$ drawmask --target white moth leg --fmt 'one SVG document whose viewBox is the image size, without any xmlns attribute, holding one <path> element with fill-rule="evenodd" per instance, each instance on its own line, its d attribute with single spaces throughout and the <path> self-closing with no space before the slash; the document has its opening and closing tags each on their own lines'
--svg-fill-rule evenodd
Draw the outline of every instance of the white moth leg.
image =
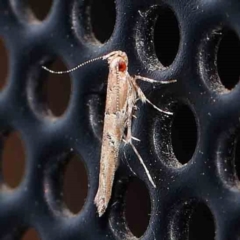
<svg viewBox="0 0 240 240">
<path fill-rule="evenodd" d="M 128 143 L 124 138 L 123 138 L 122 140 L 126 146 Z"/>
<path fill-rule="evenodd" d="M 142 158 L 137 150 L 133 144 L 131 140 L 132 139 L 139 140 L 140 142 L 140 140 L 134 137 L 130 137 L 132 138 L 128 140 L 123 138 L 123 140 L 125 143 L 129 143 L 137 156 L 141 164 L 142 164 L 145 171 L 147 175 L 149 180 L 153 186 L 155 189 L 156 187 L 156 186 L 151 176 L 149 171 L 144 163 L 143 159 Z M 124 136 L 125 138 L 127 137 L 125 136 Z"/>
<path fill-rule="evenodd" d="M 140 142 L 141 140 L 137 138 L 132 136 L 131 139 L 135 140 L 136 141 Z"/>
<path fill-rule="evenodd" d="M 151 106 L 160 112 L 163 113 L 170 115 L 173 115 L 173 113 L 168 111 L 165 111 L 159 108 L 155 105 L 148 99 L 147 99 L 145 95 L 140 88 L 140 87 L 137 86 L 137 92 L 139 97 L 143 103 L 147 102 L 151 105 L 153 105 Z"/>
<path fill-rule="evenodd" d="M 149 171 L 144 163 L 144 162 L 139 153 L 135 147 L 132 143 L 133 142 L 129 142 L 129 143 L 133 149 L 138 158 L 144 169 L 147 175 L 149 180 L 153 186 L 155 189 L 156 187 L 156 186 L 151 176 Z"/>
<path fill-rule="evenodd" d="M 135 75 L 135 77 L 133 78 L 137 79 L 147 82 L 151 83 L 155 83 L 168 84 L 173 83 L 178 81 L 176 80 L 160 81 L 162 80 L 159 81 L 145 77 L 139 76 L 140 75 Z"/>
<path fill-rule="evenodd" d="M 130 170 L 133 174 L 134 175 L 136 176 L 136 174 L 131 167 L 127 159 L 125 151 L 124 152 L 124 157 L 128 166 Z"/>
<path fill-rule="evenodd" d="M 162 110 L 155 105 L 149 100 L 146 98 L 146 100 L 149 104 L 153 106 L 153 108 L 154 108 L 160 112 L 164 113 L 168 115 L 173 115 L 173 113 L 171 112 Z"/>
<path fill-rule="evenodd" d="M 131 130 L 132 122 L 132 121 L 129 117 L 127 124 L 127 131 L 126 142 L 129 143 L 130 142 L 132 138 Z"/>
<path fill-rule="evenodd" d="M 129 142 L 131 141 L 132 137 L 131 128 L 132 130 L 132 124 L 133 110 L 134 102 L 133 102 L 129 99 L 128 98 L 128 102 L 127 115 L 128 115 L 127 118 L 127 132 L 126 141 Z"/>
</svg>

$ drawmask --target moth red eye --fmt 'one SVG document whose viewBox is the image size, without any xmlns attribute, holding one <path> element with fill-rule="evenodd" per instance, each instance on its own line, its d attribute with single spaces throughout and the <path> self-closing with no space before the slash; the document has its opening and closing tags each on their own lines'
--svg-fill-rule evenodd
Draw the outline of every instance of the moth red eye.
<svg viewBox="0 0 240 240">
<path fill-rule="evenodd" d="M 127 66 L 125 62 L 124 61 L 120 61 L 118 65 L 118 66 L 120 72 L 124 72 L 126 70 Z"/>
</svg>

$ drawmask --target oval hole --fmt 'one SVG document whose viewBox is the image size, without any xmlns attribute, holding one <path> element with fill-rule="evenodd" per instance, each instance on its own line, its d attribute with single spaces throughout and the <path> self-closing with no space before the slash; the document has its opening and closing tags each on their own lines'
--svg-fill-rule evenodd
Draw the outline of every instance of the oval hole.
<svg viewBox="0 0 240 240">
<path fill-rule="evenodd" d="M 4 183 L 8 186 L 12 188 L 15 188 L 20 185 L 21 182 L 24 176 L 25 168 L 25 162 L 26 157 L 24 145 L 19 134 L 16 132 L 14 132 L 9 134 L 6 138 L 4 142 L 4 145 L 2 159 L 2 171 Z"/>
<path fill-rule="evenodd" d="M 148 190 L 145 185 L 141 180 L 135 178 L 129 185 L 126 194 L 126 201 L 125 214 L 127 226 L 128 226 L 133 235 L 139 238 L 143 235 L 147 228 L 149 223 L 151 211 L 151 206 L 150 197 L 148 191 Z"/>
<path fill-rule="evenodd" d="M 21 239 L 22 240 L 41 240 L 36 230 L 32 228 L 31 228 L 27 230 Z"/>
<path fill-rule="evenodd" d="M 176 17 L 174 13 L 169 7 L 165 6 L 160 9 L 155 25 L 154 30 L 154 42 L 155 52 L 157 57 L 164 67 L 165 66 L 169 66 L 174 60 L 177 54 L 179 46 L 180 36 L 177 18 Z"/>
<path fill-rule="evenodd" d="M 27 0 L 27 3 L 30 8 L 34 14 L 36 18 L 40 20 L 44 20 L 48 14 L 52 5 L 52 0 L 45 1 L 41 1 Z"/>
<path fill-rule="evenodd" d="M 86 197 L 87 197 L 88 186 L 88 182 L 87 173 L 83 162 L 79 156 L 78 155 L 74 155 L 69 161 L 65 169 L 63 183 L 63 200 L 69 210 L 74 214 L 75 214 L 79 213 L 84 205 Z"/>
<path fill-rule="evenodd" d="M 8 74 L 9 67 L 8 62 L 8 56 L 7 51 L 5 47 L 4 41 L 0 38 L 0 64 L 1 68 L 0 73 L 0 91 L 5 86 Z"/>
<path fill-rule="evenodd" d="M 196 209 L 195 207 L 193 211 L 189 221 L 189 240 L 203 240 L 201 239 L 208 240 L 214 240 L 215 238 L 215 228 L 214 219 L 212 214 L 208 207 L 205 204 L 201 203 L 196 205 Z M 200 229 L 204 229 L 204 231 L 200 231 Z"/>
<path fill-rule="evenodd" d="M 239 80 L 240 72 L 239 63 L 238 59 L 240 55 L 240 42 L 238 37 L 233 31 L 229 31 L 225 33 L 224 33 L 222 38 L 219 44 L 218 52 L 217 53 L 217 64 L 218 74 L 222 83 L 225 87 L 226 88 L 230 90 L 235 87 Z"/>
<path fill-rule="evenodd" d="M 196 147 L 197 141 L 197 127 L 196 122 L 194 116 L 192 112 L 186 105 L 179 107 L 175 114 L 172 125 L 172 130 L 171 135 L 172 145 L 173 151 L 176 157 L 181 164 L 186 164 L 191 158 L 192 157 Z"/>
<path fill-rule="evenodd" d="M 96 0 L 92 0 L 90 1 L 91 7 L 90 16 L 92 28 L 92 30 L 97 40 L 102 43 L 106 42 L 111 36 L 113 32 L 115 24 L 116 17 L 116 13 L 115 4 L 114 0 L 106 0 L 102 1 Z"/>
<path fill-rule="evenodd" d="M 66 110 L 67 109 L 70 98 L 71 92 L 71 83 L 70 76 L 67 74 L 58 75 L 49 73 L 47 78 L 43 83 L 43 87 L 42 91 L 43 99 L 45 102 L 47 106 L 46 106 L 51 112 L 54 116 L 58 117 L 62 115 L 63 115 Z M 67 70 L 67 69 L 63 62 L 59 59 L 58 59 L 49 67 L 53 70 L 58 71 L 63 71 Z"/>
</svg>

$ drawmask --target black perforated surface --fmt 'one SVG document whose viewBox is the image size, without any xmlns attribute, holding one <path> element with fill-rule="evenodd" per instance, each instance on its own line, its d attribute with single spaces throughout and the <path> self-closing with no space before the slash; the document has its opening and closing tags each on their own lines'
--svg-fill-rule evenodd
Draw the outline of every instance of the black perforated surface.
<svg viewBox="0 0 240 240">
<path fill-rule="evenodd" d="M 26 229 L 34 227 L 42 240 L 64 239 L 137 239 L 126 226 L 124 198 L 129 181 L 133 176 L 130 167 L 148 188 L 151 204 L 151 212 L 148 226 L 141 239 L 169 239 L 173 240 L 202 239 L 234 240 L 240 238 L 239 227 L 240 218 L 239 157 L 237 141 L 240 119 L 240 86 L 238 82 L 239 72 L 233 55 L 227 55 L 225 36 L 231 38 L 226 42 L 234 48 L 239 46 L 238 39 L 240 32 L 240 2 L 236 0 L 221 1 L 191 0 L 180 0 L 156 1 L 146 0 L 130 1 L 116 0 L 116 20 L 113 34 L 109 34 L 114 16 L 112 8 L 107 7 L 110 1 L 104 1 L 90 13 L 89 7 L 94 1 L 55 0 L 47 18 L 41 22 L 36 20 L 23 0 L 1 0 L 0 5 L 0 34 L 6 46 L 9 57 L 9 73 L 6 85 L 0 95 L 0 127 L 2 135 L 10 131 L 16 131 L 20 133 L 26 149 L 27 160 L 25 174 L 23 180 L 18 188 L 11 190 L 6 186 L 2 177 L 2 186 L 0 194 L 0 240 L 20 239 Z M 121 50 L 126 52 L 129 58 L 129 71 L 131 75 L 139 74 L 158 80 L 177 79 L 177 83 L 165 86 L 140 83 L 141 87 L 152 102 L 163 109 L 168 109 L 174 112 L 174 116 L 170 117 L 159 113 L 147 105 L 141 106 L 133 125 L 133 135 L 142 140 L 136 145 L 157 185 L 157 190 L 153 188 L 137 158 L 130 147 L 123 145 L 120 152 L 120 166 L 115 179 L 114 192 L 108 211 L 102 218 L 98 218 L 93 201 L 97 189 L 102 128 L 108 69 L 106 63 L 102 61 L 92 63 L 71 74 L 72 91 L 67 109 L 61 117 L 54 117 L 50 112 L 41 91 L 41 85 L 48 75 L 40 68 L 59 57 L 69 69 L 86 60 L 106 54 L 115 50 Z M 62 170 L 68 159 L 73 153 L 80 156 L 86 166 L 88 178 L 88 194 L 83 208 L 79 214 L 72 214 L 64 205 L 62 199 Z M 96 13 L 103 19 L 109 10 L 112 14 L 104 24 L 111 23 L 101 31 Z M 103 43 L 98 42 L 92 33 L 90 16 L 96 37 L 107 42 Z M 225 46 L 221 47 L 221 38 Z"/>
</svg>

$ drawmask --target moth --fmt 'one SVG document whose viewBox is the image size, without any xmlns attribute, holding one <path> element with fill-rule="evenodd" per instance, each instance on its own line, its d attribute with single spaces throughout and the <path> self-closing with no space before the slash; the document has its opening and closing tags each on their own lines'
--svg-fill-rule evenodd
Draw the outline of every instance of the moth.
<svg viewBox="0 0 240 240">
<path fill-rule="evenodd" d="M 107 91 L 104 118 L 100 163 L 99 182 L 97 193 L 94 200 L 100 218 L 104 214 L 108 206 L 111 197 L 114 178 L 119 162 L 119 151 L 122 141 L 126 144 L 130 144 L 142 165 L 149 180 L 154 188 L 157 188 L 143 160 L 133 143 L 132 140 L 141 141 L 133 136 L 132 135 L 132 120 L 135 116 L 134 113 L 136 110 L 136 104 L 139 100 L 143 103 L 149 103 L 154 108 L 160 112 L 165 114 L 172 115 L 171 112 L 162 110 L 156 106 L 149 100 L 147 98 L 137 83 L 137 80 L 141 80 L 149 83 L 166 84 L 176 82 L 176 80 L 163 81 L 159 81 L 140 76 L 131 76 L 128 72 L 128 58 L 126 53 L 122 51 L 114 51 L 108 54 L 85 62 L 72 69 L 65 71 L 53 71 L 43 66 L 44 69 L 52 73 L 58 74 L 69 73 L 87 64 L 97 60 L 108 60 L 109 72 L 107 84 Z"/>
</svg>

